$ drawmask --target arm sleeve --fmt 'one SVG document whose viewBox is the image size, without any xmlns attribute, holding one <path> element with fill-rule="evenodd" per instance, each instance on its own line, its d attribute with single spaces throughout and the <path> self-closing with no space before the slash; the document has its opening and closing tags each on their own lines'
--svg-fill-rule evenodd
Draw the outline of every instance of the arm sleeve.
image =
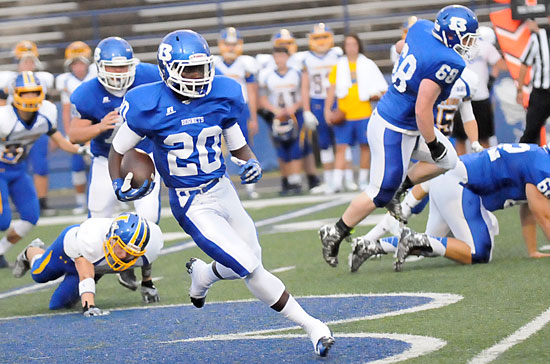
<svg viewBox="0 0 550 364">
<path fill-rule="evenodd" d="M 132 130 L 129 126 L 127 122 L 124 122 L 119 129 L 116 134 L 112 142 L 112 146 L 115 151 L 120 154 L 124 154 L 131 149 L 140 142 L 143 138 Z"/>
<path fill-rule="evenodd" d="M 227 145 L 228 151 L 238 150 L 246 145 L 246 141 L 242 132 L 238 124 L 233 124 L 232 126 L 223 130 L 223 135 Z M 113 144 L 114 146 L 114 141 Z"/>
<path fill-rule="evenodd" d="M 459 109 L 461 117 L 463 123 L 471 121 L 476 119 L 475 118 L 471 102 L 471 100 L 465 100 L 460 104 Z"/>
</svg>

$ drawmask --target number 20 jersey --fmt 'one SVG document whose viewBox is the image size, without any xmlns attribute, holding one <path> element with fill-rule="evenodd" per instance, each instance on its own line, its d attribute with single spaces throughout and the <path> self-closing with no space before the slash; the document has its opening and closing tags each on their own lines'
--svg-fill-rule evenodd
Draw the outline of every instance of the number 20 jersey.
<svg viewBox="0 0 550 364">
<path fill-rule="evenodd" d="M 484 207 L 488 210 L 493 211 L 507 207 L 509 202 L 526 200 L 525 185 L 529 183 L 535 185 L 541 193 L 550 199 L 550 155 L 547 147 L 541 148 L 534 144 L 521 144 L 501 144 L 478 153 L 464 155 L 460 157 L 467 169 L 468 183 L 464 186 L 481 196 Z"/>
<path fill-rule="evenodd" d="M 432 35 L 433 22 L 425 20 L 419 20 L 409 29 L 401 55 L 392 72 L 392 84 L 377 106 L 377 110 L 381 117 L 396 127 L 408 130 L 417 130 L 415 111 L 415 106 L 421 81 L 425 79 L 429 79 L 441 86 L 441 91 L 435 103 L 434 108 L 441 102 L 449 97 L 453 85 L 460 76 L 465 66 L 464 60 L 453 50 L 447 47 Z"/>
<path fill-rule="evenodd" d="M 138 87 L 128 92 L 121 107 L 121 114 L 131 130 L 140 136 L 149 138 L 152 142 L 155 165 L 168 188 L 187 188 L 199 186 L 224 175 L 226 169 L 221 150 L 222 130 L 235 125 L 245 106 L 240 85 L 234 80 L 224 76 L 215 76 L 210 93 L 201 98 L 183 100 L 162 82 L 158 82 Z"/>
</svg>

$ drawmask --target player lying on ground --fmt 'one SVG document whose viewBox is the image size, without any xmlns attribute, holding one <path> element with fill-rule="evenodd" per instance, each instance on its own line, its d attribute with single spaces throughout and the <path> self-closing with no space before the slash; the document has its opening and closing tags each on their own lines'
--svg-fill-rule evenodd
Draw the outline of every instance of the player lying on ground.
<svg viewBox="0 0 550 364">
<path fill-rule="evenodd" d="M 24 251 L 18 255 L 12 274 L 19 279 L 30 269 L 34 281 L 41 283 L 52 281 L 64 275 L 64 279 L 53 293 L 48 307 L 52 310 L 71 307 L 77 303 L 80 297 L 85 317 L 109 314 L 95 306 L 95 282 L 104 274 L 120 272 L 135 266 L 148 267 L 156 259 L 163 246 L 163 237 L 160 228 L 155 224 L 147 221 L 134 213 L 122 213 L 114 219 L 106 218 L 91 218 L 79 225 L 73 225 L 65 228 L 55 241 L 47 248 L 41 240 L 37 239 L 30 243 Z M 159 301 L 159 294 L 153 283 L 149 268 L 148 274 L 146 268 L 141 285 L 142 298 L 146 303 Z"/>
<path fill-rule="evenodd" d="M 388 213 L 381 223 L 365 236 L 356 238 L 352 241 L 352 252 L 349 258 L 350 271 L 355 272 L 370 256 L 398 252 L 394 270 L 400 271 L 407 256 L 412 254 L 431 257 L 442 256 L 464 264 L 487 263 L 491 261 L 494 239 L 498 232 L 498 221 L 491 212 L 511 206 L 516 202 L 523 202 L 520 206 L 520 215 L 522 231 L 529 256 L 537 258 L 550 256 L 537 251 L 536 229 L 537 223 L 541 226 L 546 236 L 550 238 L 550 158 L 548 146 L 542 148 L 532 144 L 502 144 L 479 153 L 461 156 L 456 168 L 422 186 L 426 194 L 429 190 L 430 210 L 425 233 L 417 233 L 408 228 L 402 230 L 400 238 L 393 237 L 376 240 L 385 231 L 392 231 L 395 235 L 397 222 Z M 411 197 L 407 197 L 402 204 L 404 211 L 410 211 L 423 197 L 419 192 Z M 450 231 L 454 237 L 446 237 Z"/>
<path fill-rule="evenodd" d="M 180 225 L 193 239 L 200 248 L 214 260 L 209 264 L 193 258 L 186 264 L 192 280 L 189 292 L 193 305 L 203 307 L 209 287 L 217 281 L 223 279 L 243 279 L 252 294 L 269 306 L 302 327 L 307 333 L 318 355 L 326 356 L 334 341 L 330 329 L 319 320 L 309 315 L 287 291 L 283 283 L 263 267 L 257 232 L 253 221 L 244 209 L 231 182 L 226 176 L 226 167 L 221 150 L 222 135 L 231 154 L 239 159 L 241 183 L 256 183 L 262 176 L 261 166 L 247 144 L 237 122 L 245 105 L 240 87 L 236 81 L 224 76 L 214 76 L 213 60 L 207 43 L 201 35 L 190 30 L 179 30 L 166 35 L 159 46 L 158 61 L 163 81 L 142 86 L 128 92 L 121 108 L 121 114 L 125 120 L 113 141 L 109 157 L 109 168 L 115 192 L 119 199 L 127 200 L 138 199 L 149 191 L 147 181 L 139 188 L 126 188 L 120 171 L 123 154 L 129 151 L 145 136 L 154 144 L 153 152 L 156 166 L 169 190 L 171 211 Z"/>
</svg>

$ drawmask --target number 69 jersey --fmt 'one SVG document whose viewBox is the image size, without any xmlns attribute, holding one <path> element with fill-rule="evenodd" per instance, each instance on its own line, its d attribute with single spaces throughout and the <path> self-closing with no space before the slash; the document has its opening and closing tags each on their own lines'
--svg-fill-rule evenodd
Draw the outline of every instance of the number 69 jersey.
<svg viewBox="0 0 550 364">
<path fill-rule="evenodd" d="M 501 144 L 478 153 L 464 155 L 460 157 L 466 167 L 468 178 L 466 187 L 481 196 L 483 204 L 487 210 L 492 211 L 508 207 L 510 202 L 526 200 L 525 185 L 529 183 L 535 185 L 541 193 L 550 199 L 550 156 L 548 147 L 539 147 L 534 144 L 521 144 Z"/>
<path fill-rule="evenodd" d="M 172 188 L 187 188 L 199 186 L 224 175 L 226 168 L 221 150 L 221 132 L 235 125 L 245 106 L 240 85 L 234 80 L 224 76 L 215 76 L 209 94 L 203 97 L 183 100 L 162 82 L 158 82 L 138 87 L 128 92 L 121 107 L 120 112 L 127 124 L 128 128 L 140 137 L 147 137 L 152 141 L 155 164 L 167 187 Z M 125 141 L 121 139 L 123 134 L 119 132 L 112 143 L 117 151 Z M 241 132 L 242 146 L 246 145 Z"/>
<path fill-rule="evenodd" d="M 408 31 L 404 46 L 399 59 L 394 66 L 392 74 L 392 84 L 377 106 L 377 110 L 381 117 L 396 127 L 408 130 L 417 130 L 415 114 L 415 106 L 421 81 L 428 78 L 441 86 L 441 92 L 434 106 L 447 99 L 455 82 L 460 76 L 465 66 L 465 62 L 458 53 L 447 47 L 432 35 L 433 22 L 425 20 L 418 20 Z"/>
</svg>

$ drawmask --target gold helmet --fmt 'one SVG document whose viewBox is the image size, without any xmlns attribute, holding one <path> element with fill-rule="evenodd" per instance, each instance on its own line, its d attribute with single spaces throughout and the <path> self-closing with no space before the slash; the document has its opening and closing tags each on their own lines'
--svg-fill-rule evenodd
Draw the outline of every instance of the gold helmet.
<svg viewBox="0 0 550 364">
<path fill-rule="evenodd" d="M 26 40 L 24 40 L 17 43 L 14 49 L 14 54 L 16 59 L 20 61 L 23 57 L 30 56 L 35 57 L 37 60 L 39 56 L 37 46 L 34 42 Z"/>
<path fill-rule="evenodd" d="M 324 23 L 315 24 L 312 30 L 308 35 L 309 39 L 309 46 L 310 50 L 314 52 L 323 54 L 329 51 L 334 45 L 334 34 L 330 27 Z"/>
<path fill-rule="evenodd" d="M 39 79 L 30 71 L 24 71 L 17 76 L 12 86 L 13 98 L 13 104 L 18 110 L 30 112 L 36 112 L 40 107 L 45 97 L 43 87 L 40 83 Z M 22 94 L 32 92 L 38 93 L 38 96 L 32 97 L 23 97 Z"/>
<path fill-rule="evenodd" d="M 92 56 L 91 48 L 85 43 L 81 41 L 75 41 L 68 45 L 65 51 L 65 59 L 64 66 L 68 68 L 73 61 L 79 60 L 87 64 L 90 64 Z"/>
<path fill-rule="evenodd" d="M 218 42 L 218 46 L 221 54 L 225 60 L 233 61 L 243 53 L 243 39 L 240 33 L 235 27 L 229 27 L 222 30 Z"/>
<path fill-rule="evenodd" d="M 271 39 L 272 45 L 274 48 L 279 47 L 283 47 L 287 49 L 290 55 L 291 55 L 297 52 L 297 45 L 296 40 L 291 32 L 287 29 L 282 29 L 274 34 Z"/>
<path fill-rule="evenodd" d="M 402 25 L 402 37 L 403 41 L 405 39 L 408 32 L 408 29 L 417 22 L 418 18 L 415 16 L 410 16 Z"/>
<path fill-rule="evenodd" d="M 103 245 L 106 263 L 115 271 L 122 271 L 127 269 L 136 263 L 137 259 L 145 254 L 147 244 L 149 243 L 151 232 L 148 224 L 146 220 L 134 213 L 124 213 L 116 217 L 112 223 Z M 122 259 L 115 253 L 115 246 L 123 250 L 128 256 Z"/>
</svg>

